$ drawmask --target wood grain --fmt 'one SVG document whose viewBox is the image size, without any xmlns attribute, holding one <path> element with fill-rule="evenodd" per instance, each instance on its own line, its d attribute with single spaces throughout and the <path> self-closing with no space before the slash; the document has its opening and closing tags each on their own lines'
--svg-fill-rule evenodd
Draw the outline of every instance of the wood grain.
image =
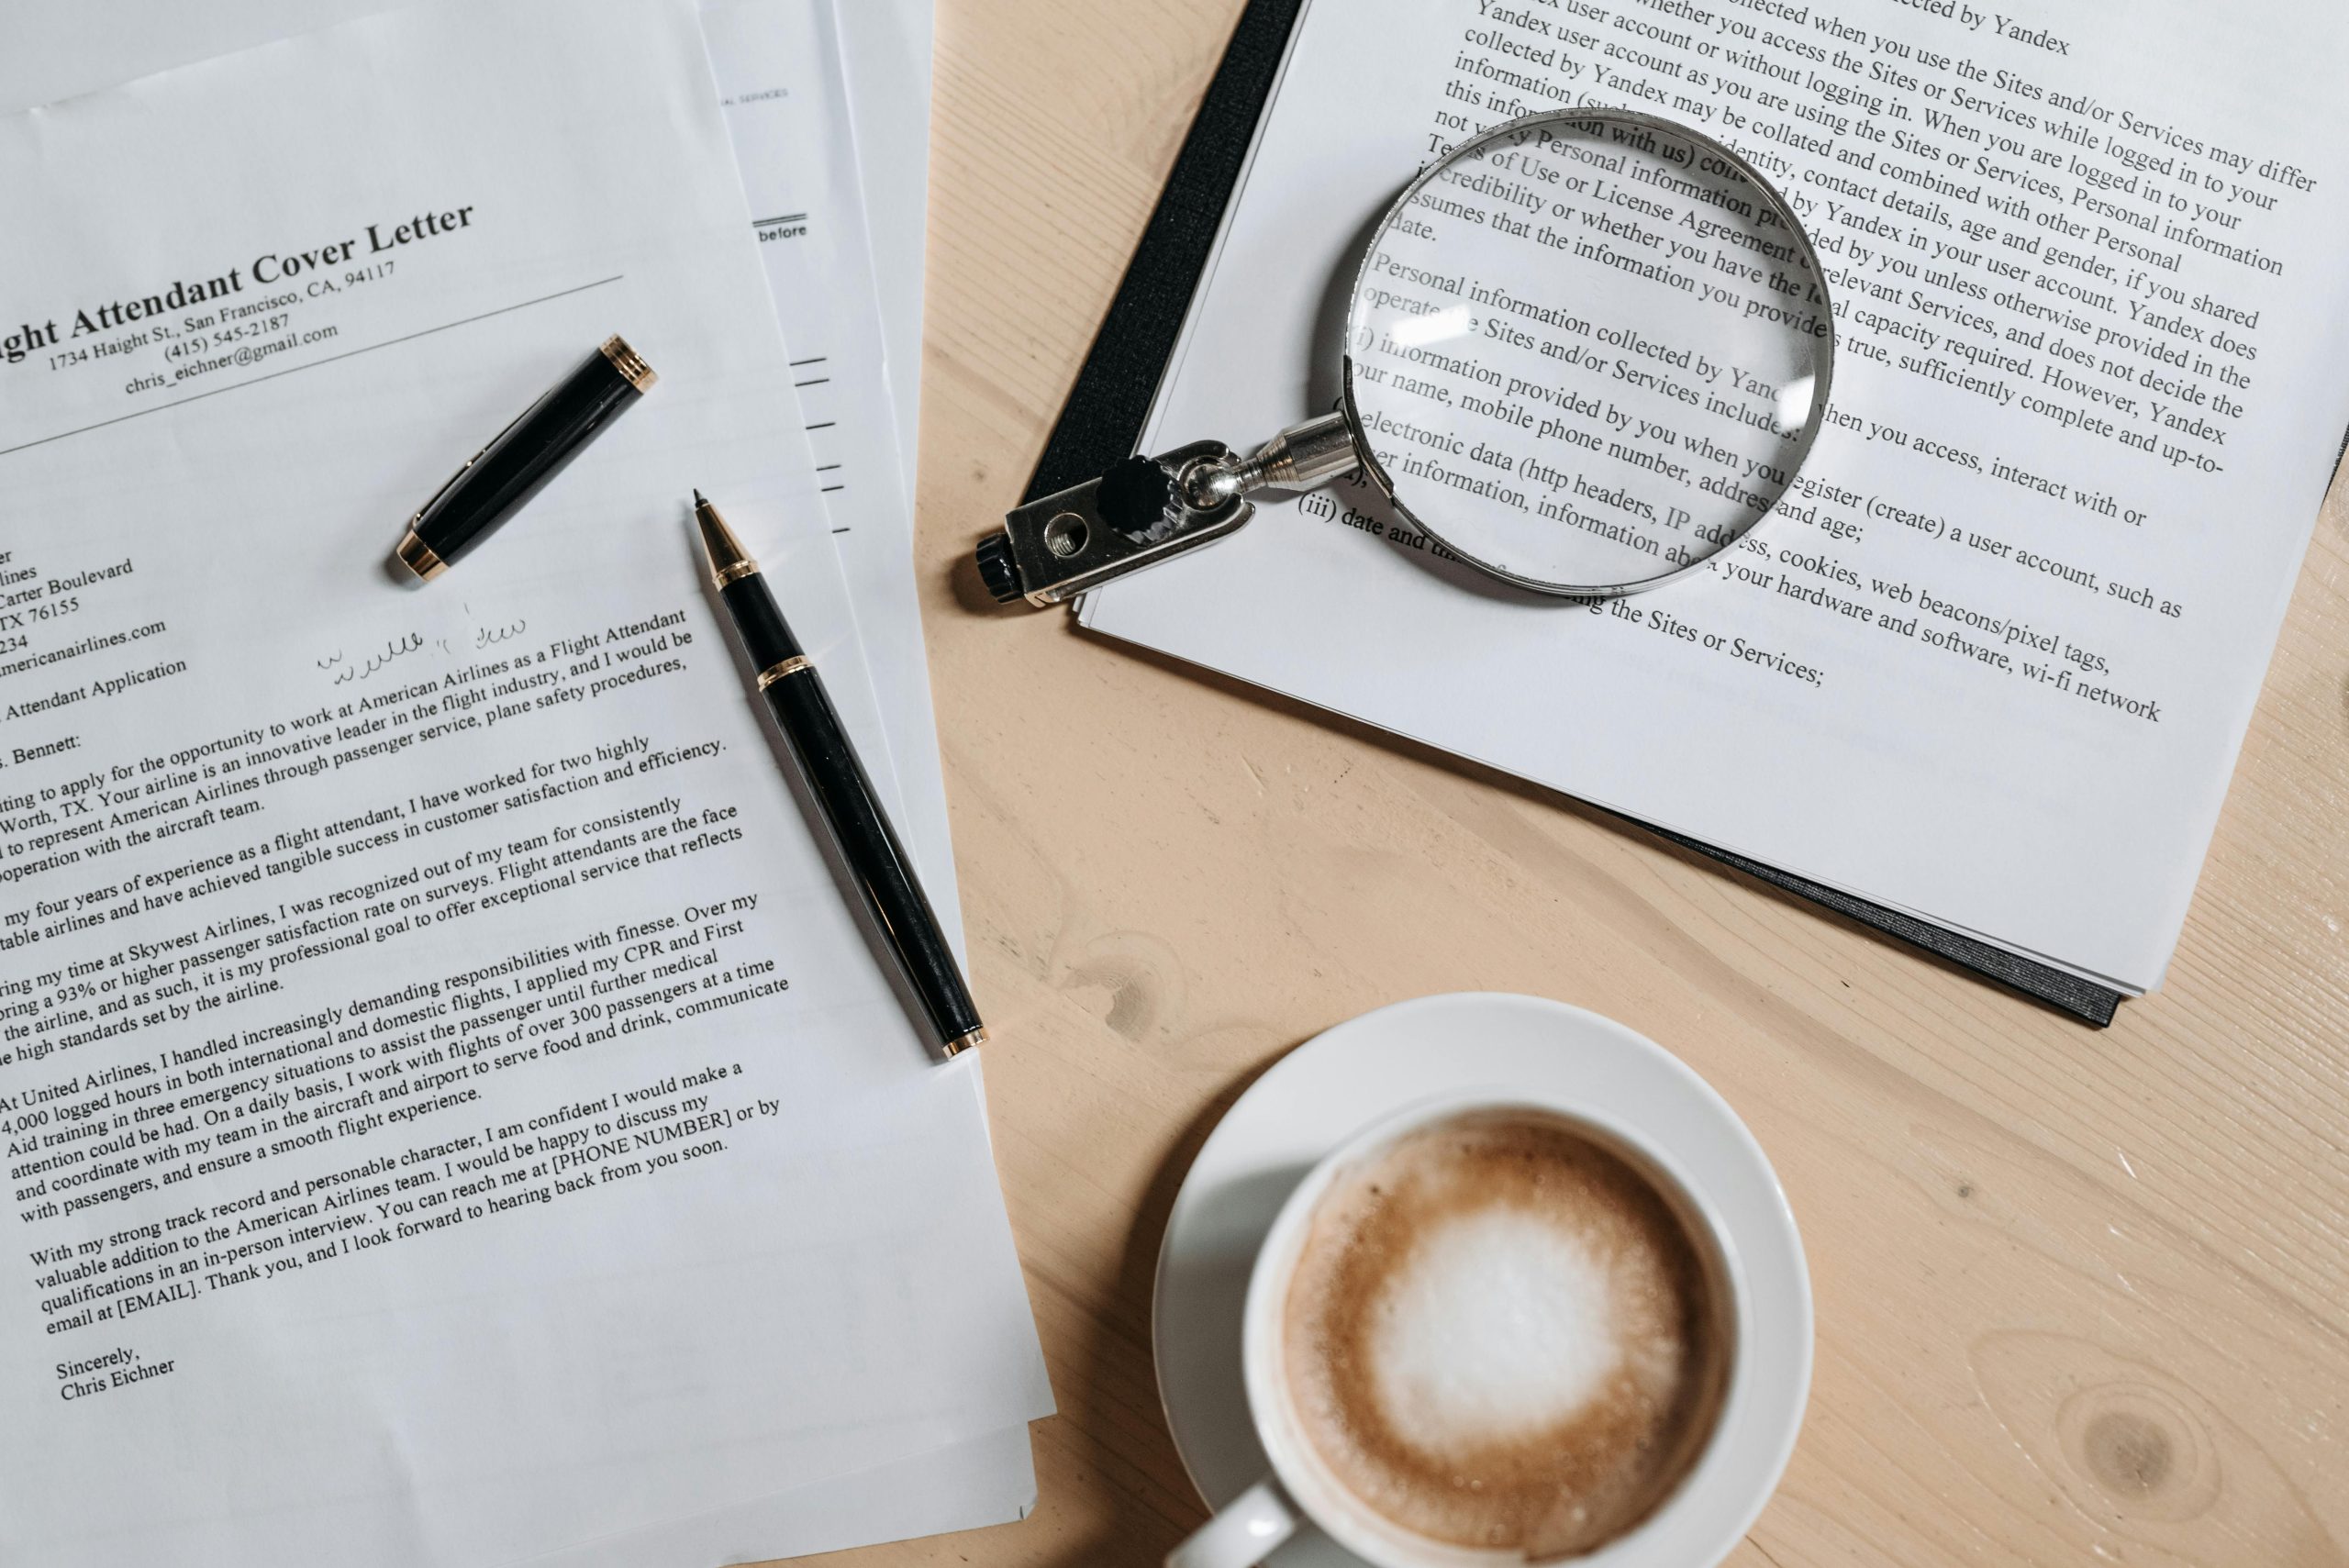
<svg viewBox="0 0 2349 1568">
<path fill-rule="evenodd" d="M 943 0 L 940 59 L 919 557 L 976 986 L 997 1036 L 987 1064 L 999 1161 L 1063 1414 L 1035 1428 L 1041 1505 L 1023 1525 L 848 1555 L 860 1564 L 1152 1564 L 1204 1515 L 1167 1437 L 1150 1367 L 1149 1292 L 1156 1244 L 1181 1173 L 1221 1109 L 1266 1065 L 1320 1029 L 1372 1006 L 1426 993 L 1489 987 L 1553 995 L 1617 1017 L 1682 1055 L 1726 1095 L 1774 1155 L 1805 1231 L 1818 1296 L 1818 1371 L 1808 1425 L 1782 1491 L 1733 1561 L 1742 1565 L 2119 1563 L 2243 1568 L 2349 1563 L 2349 497 L 2340 486 L 2321 524 L 2167 987 L 2099 1035 L 1556 798 L 1230 684 L 1084 638 L 1057 617 L 986 614 L 960 562 L 1020 491 L 1238 13 L 1238 0 Z"/>
</svg>

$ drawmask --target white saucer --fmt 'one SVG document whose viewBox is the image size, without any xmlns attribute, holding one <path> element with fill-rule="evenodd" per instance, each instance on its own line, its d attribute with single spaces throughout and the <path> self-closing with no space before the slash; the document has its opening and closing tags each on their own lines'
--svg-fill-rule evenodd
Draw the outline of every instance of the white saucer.
<svg viewBox="0 0 2349 1568">
<path fill-rule="evenodd" d="M 1807 1400 L 1812 1363 L 1812 1300 L 1795 1219 L 1765 1154 L 1728 1105 L 1691 1070 L 1653 1042 L 1609 1019 L 1550 1000 L 1496 994 L 1457 994 L 1397 1004 L 1330 1029 L 1275 1064 L 1239 1099 L 1202 1147 L 1174 1205 L 1159 1257 L 1153 1307 L 1154 1365 L 1169 1425 L 1188 1473 L 1209 1507 L 1220 1508 L 1265 1475 L 1270 1467 L 1250 1419 L 1241 1370 L 1241 1312 L 1253 1257 L 1284 1200 L 1318 1160 L 1371 1122 L 1437 1095 L 1482 1089 L 1530 1091 L 1598 1111 L 1657 1144 L 1713 1205 L 1742 1264 L 1752 1301 L 1751 1342 L 1742 1347 L 1724 1427 L 1706 1464 L 1701 1555 L 1684 1554 L 1664 1568 L 1713 1568 L 1741 1540 L 1771 1496 L 1791 1453 Z M 1361 1560 L 1310 1527 L 1265 1561 L 1278 1568 L 1361 1568 Z"/>
</svg>

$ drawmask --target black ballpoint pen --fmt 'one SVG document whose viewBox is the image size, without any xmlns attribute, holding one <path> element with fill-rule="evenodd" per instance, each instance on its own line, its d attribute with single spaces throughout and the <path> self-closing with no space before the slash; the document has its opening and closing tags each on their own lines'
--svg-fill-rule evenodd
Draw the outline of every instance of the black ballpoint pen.
<svg viewBox="0 0 2349 1568">
<path fill-rule="evenodd" d="M 811 662 L 805 654 L 763 581 L 761 570 L 711 505 L 696 490 L 694 511 L 715 584 L 735 625 L 763 695 L 858 890 L 919 1002 L 943 1053 L 952 1056 L 984 1043 L 988 1037 L 930 904 Z"/>
</svg>

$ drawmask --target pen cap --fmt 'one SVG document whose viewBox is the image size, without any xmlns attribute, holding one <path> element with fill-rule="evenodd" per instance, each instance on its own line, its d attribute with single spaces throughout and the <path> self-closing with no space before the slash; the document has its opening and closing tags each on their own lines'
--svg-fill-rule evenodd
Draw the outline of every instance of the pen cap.
<svg viewBox="0 0 2349 1568">
<path fill-rule="evenodd" d="M 616 335 L 516 419 L 461 469 L 414 515 L 395 554 L 398 561 L 428 582 L 458 562 L 528 503 L 618 416 L 636 404 L 657 379 L 650 366 Z"/>
</svg>

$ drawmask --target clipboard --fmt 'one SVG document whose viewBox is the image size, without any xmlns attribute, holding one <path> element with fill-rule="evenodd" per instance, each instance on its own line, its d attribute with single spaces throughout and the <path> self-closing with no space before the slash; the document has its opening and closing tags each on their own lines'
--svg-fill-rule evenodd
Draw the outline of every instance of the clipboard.
<svg viewBox="0 0 2349 1568">
<path fill-rule="evenodd" d="M 1097 476 L 1134 453 L 1280 72 L 1304 0 L 1249 0 L 1174 166 L 1162 195 L 1032 476 L 1024 502 L 1033 501 Z M 2122 994 L 1952 930 L 1616 812 L 1616 819 L 1967 970 L 2099 1029 L 2111 1025 Z"/>
</svg>

